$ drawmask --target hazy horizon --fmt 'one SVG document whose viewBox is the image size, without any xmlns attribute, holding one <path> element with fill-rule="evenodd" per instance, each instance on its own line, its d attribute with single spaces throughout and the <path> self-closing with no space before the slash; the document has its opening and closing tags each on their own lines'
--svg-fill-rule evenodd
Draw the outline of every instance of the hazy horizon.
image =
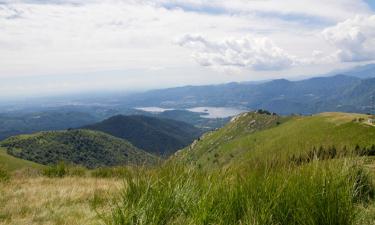
<svg viewBox="0 0 375 225">
<path fill-rule="evenodd" d="M 373 63 L 375 59 L 375 2 L 362 0 L 331 0 L 321 3 L 311 0 L 264 1 L 258 0 L 247 1 L 239 0 L 230 1 L 178 0 L 107 0 L 103 1 L 91 0 L 2 0 L 0 4 L 0 26 L 2 30 L 0 37 L 0 99 L 31 97 L 97 92 L 122 92 L 127 93 L 189 85 L 217 84 L 231 82 L 256 81 L 282 78 L 297 79 L 366 64 Z"/>
</svg>

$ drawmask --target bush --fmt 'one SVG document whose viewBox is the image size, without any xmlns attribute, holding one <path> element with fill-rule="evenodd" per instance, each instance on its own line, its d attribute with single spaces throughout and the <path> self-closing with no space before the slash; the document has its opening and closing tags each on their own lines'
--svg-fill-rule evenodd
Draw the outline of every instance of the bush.
<svg viewBox="0 0 375 225">
<path fill-rule="evenodd" d="M 315 162 L 300 167 L 288 168 L 279 168 L 278 170 L 252 171 L 245 174 L 239 174 L 235 171 L 220 173 L 208 173 L 175 165 L 169 165 L 153 171 L 133 172 L 125 176 L 126 183 L 123 189 L 121 201 L 114 205 L 109 224 L 229 224 L 306 224 L 310 225 L 327 224 L 334 224 L 349 225 L 354 223 L 356 212 L 355 204 L 372 197 L 374 189 L 370 179 L 360 166 L 348 165 L 342 162 Z"/>
<path fill-rule="evenodd" d="M 0 183 L 9 181 L 10 177 L 10 175 L 8 171 L 0 165 Z"/>
</svg>

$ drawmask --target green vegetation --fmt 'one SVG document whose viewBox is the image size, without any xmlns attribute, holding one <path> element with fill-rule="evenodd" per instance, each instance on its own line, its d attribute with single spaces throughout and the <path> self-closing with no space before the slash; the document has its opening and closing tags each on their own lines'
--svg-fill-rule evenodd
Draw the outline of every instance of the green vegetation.
<svg viewBox="0 0 375 225">
<path fill-rule="evenodd" d="M 319 224 L 359 224 L 372 223 L 374 219 L 366 219 L 371 213 L 371 207 L 374 203 L 375 189 L 373 179 L 364 165 L 356 156 L 373 156 L 375 140 L 375 128 L 353 118 L 362 118 L 367 116 L 356 114 L 328 113 L 305 117 L 299 116 L 283 117 L 263 111 L 258 112 L 246 113 L 232 119 L 230 123 L 220 130 L 206 134 L 187 148 L 179 152 L 160 168 L 136 171 L 126 174 L 126 184 L 123 189 L 121 200 L 114 205 L 111 214 L 105 217 L 108 224 L 257 224 L 261 225 L 304 224 L 308 225 Z"/>
<path fill-rule="evenodd" d="M 155 153 L 159 155 L 168 155 L 190 144 L 193 140 L 201 135 L 201 130 L 189 124 L 183 122 L 167 119 L 150 117 L 137 115 L 129 116 L 118 115 L 110 118 L 99 123 L 83 127 L 86 129 L 95 130 L 104 132 L 119 138 L 125 139 L 135 146 L 151 153 Z"/>
<path fill-rule="evenodd" d="M 326 113 L 309 116 L 279 117 L 274 115 L 270 115 L 254 113 L 247 113 L 238 117 L 226 126 L 218 131 L 209 133 L 203 136 L 201 140 L 196 142 L 188 148 L 178 153 L 176 157 L 186 162 L 191 163 L 200 167 L 213 168 L 220 168 L 234 163 L 238 166 L 259 161 L 272 161 L 277 158 L 279 162 L 283 161 L 288 161 L 292 158 L 308 158 L 311 153 L 316 153 L 321 149 L 324 151 L 332 150 L 336 151 L 338 155 L 345 153 L 352 153 L 359 149 L 369 151 L 375 143 L 375 127 L 362 122 L 357 122 L 353 119 L 360 118 L 366 118 L 369 116 L 358 114 L 334 113 Z M 269 125 L 264 127 L 265 123 Z M 259 122 L 260 125 L 255 125 Z"/>
<path fill-rule="evenodd" d="M 20 158 L 46 165 L 52 165 L 62 161 L 72 164 L 81 165 L 89 168 L 93 168 L 105 166 L 111 166 L 132 164 L 137 165 L 147 165 L 152 164 L 158 161 L 158 158 L 135 147 L 126 141 L 97 131 L 81 130 L 69 130 L 67 131 L 60 131 L 42 132 L 30 135 L 22 135 L 9 138 L 0 143 L 1 146 L 7 149 L 8 154 Z"/>
<path fill-rule="evenodd" d="M 110 167 L 99 166 L 92 171 L 72 164 L 60 163 L 44 168 L 39 176 L 15 178 L 0 184 L 0 223 L 13 224 L 36 224 L 40 223 L 61 224 L 136 224 L 140 225 L 189 224 L 203 225 L 209 224 L 300 225 L 319 225 L 326 224 L 349 225 L 369 225 L 375 223 L 375 187 L 373 173 L 375 169 L 375 127 L 367 124 L 366 115 L 337 113 L 327 113 L 311 116 L 296 116 L 284 117 L 262 111 L 243 114 L 235 118 L 223 128 L 205 135 L 161 165 L 144 167 L 137 165 Z M 113 139 L 122 143 L 123 140 L 98 132 L 83 130 L 69 130 L 71 131 L 48 132 L 11 138 L 2 143 L 10 150 L 21 152 L 25 149 L 33 149 L 39 154 L 49 146 L 69 146 L 73 143 L 85 143 L 86 137 L 95 141 L 90 145 L 82 145 L 87 149 L 94 149 L 98 146 L 105 147 L 115 145 Z M 14 193 L 10 190 L 16 187 L 18 191 Z M 111 141 L 104 140 L 103 135 Z"/>
<path fill-rule="evenodd" d="M 72 176 L 83 177 L 86 175 L 87 171 L 87 169 L 83 167 L 79 166 L 71 166 L 67 165 L 63 162 L 60 162 L 55 165 L 50 166 L 45 168 L 42 173 L 45 176 L 53 178 L 53 177 L 60 178 L 67 176 Z"/>
<path fill-rule="evenodd" d="M 316 162 L 299 167 L 260 168 L 259 166 L 254 166 L 245 173 L 235 170 L 231 170 L 219 172 L 209 172 L 174 164 L 170 164 L 158 169 L 150 171 L 141 171 L 130 173 L 126 177 L 126 184 L 123 189 L 121 200 L 114 205 L 111 215 L 103 216 L 108 224 L 234 224 L 257 224 L 261 225 L 284 224 L 318 224 L 355 224 L 359 214 L 359 207 L 365 205 L 374 198 L 374 187 L 372 181 L 367 172 L 358 164 L 346 161 Z"/>
</svg>

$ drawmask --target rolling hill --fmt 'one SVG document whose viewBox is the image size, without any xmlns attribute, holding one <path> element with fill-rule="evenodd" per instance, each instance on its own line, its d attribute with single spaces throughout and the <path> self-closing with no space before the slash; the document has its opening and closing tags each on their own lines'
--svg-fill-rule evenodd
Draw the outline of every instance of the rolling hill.
<svg viewBox="0 0 375 225">
<path fill-rule="evenodd" d="M 161 155 L 168 155 L 190 144 L 193 140 L 201 135 L 201 130 L 189 124 L 183 122 L 161 118 L 156 118 L 138 115 L 128 116 L 118 115 L 105 120 L 99 123 L 82 127 L 85 129 L 96 130 L 104 132 L 119 138 L 125 139 L 137 147 L 149 152 Z"/>
<path fill-rule="evenodd" d="M 134 164 L 136 165 L 151 164 L 157 162 L 157 157 L 135 147 L 127 141 L 120 139 L 98 131 L 80 130 L 69 130 L 65 131 L 52 131 L 44 132 L 28 135 L 21 135 L 12 137 L 0 142 L 0 146 L 7 149 L 7 153 L 12 156 L 23 159 L 46 165 L 54 164 L 60 161 L 81 165 L 89 168 L 93 168 L 105 166 L 110 166 Z"/>
<path fill-rule="evenodd" d="M 190 163 L 204 167 L 224 167 L 229 165 L 247 163 L 253 160 L 258 161 L 265 161 L 275 159 L 289 161 L 295 159 L 300 160 L 305 159 L 312 155 L 324 153 L 335 154 L 347 154 L 352 152 L 373 151 L 375 155 L 375 126 L 371 125 L 366 122 L 369 116 L 361 114 L 333 113 L 324 113 L 311 116 L 293 116 L 285 117 L 274 115 L 261 114 L 252 112 L 253 113 L 246 113 L 234 118 L 230 123 L 217 131 L 205 134 L 201 139 L 196 141 L 189 147 L 176 153 L 177 160 L 181 160 Z"/>
</svg>

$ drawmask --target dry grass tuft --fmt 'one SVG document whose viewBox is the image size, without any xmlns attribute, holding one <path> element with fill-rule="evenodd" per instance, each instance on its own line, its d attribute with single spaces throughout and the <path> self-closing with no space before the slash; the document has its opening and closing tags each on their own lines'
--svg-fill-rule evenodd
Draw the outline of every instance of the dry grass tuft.
<svg viewBox="0 0 375 225">
<path fill-rule="evenodd" d="M 96 224 L 100 224 L 100 220 L 95 212 L 94 207 L 106 211 L 106 207 L 112 198 L 116 197 L 123 182 L 119 179 L 110 179 L 84 178 L 78 177 L 54 178 L 36 177 L 32 178 L 20 177 L 11 179 L 9 183 L 0 184 L 0 224 L 10 224 L 14 225 L 33 224 L 65 224 L 69 225 Z"/>
</svg>

